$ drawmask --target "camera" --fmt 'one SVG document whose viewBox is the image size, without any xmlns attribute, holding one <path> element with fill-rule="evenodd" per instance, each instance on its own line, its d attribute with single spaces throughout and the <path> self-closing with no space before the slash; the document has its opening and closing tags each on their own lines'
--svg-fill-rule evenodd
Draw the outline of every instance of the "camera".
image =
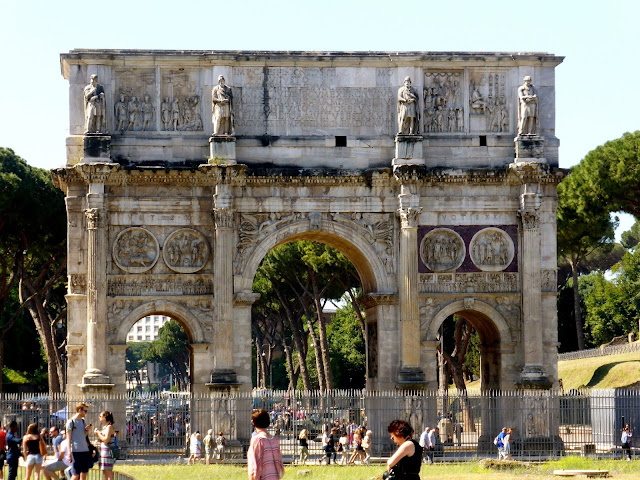
<svg viewBox="0 0 640 480">
<path fill-rule="evenodd" d="M 396 475 L 394 470 L 393 469 L 390 471 L 385 471 L 382 475 L 382 479 L 385 480 L 394 480 L 396 479 Z"/>
</svg>

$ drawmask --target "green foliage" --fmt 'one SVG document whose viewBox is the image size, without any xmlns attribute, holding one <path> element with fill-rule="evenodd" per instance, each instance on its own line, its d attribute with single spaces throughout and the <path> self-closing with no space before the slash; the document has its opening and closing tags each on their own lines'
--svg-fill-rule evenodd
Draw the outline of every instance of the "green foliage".
<svg viewBox="0 0 640 480">
<path fill-rule="evenodd" d="M 353 307 L 350 302 L 338 309 L 332 319 L 328 330 L 329 344 L 331 355 L 331 363 L 334 374 L 334 387 L 339 389 L 354 388 L 364 388 L 365 384 L 366 365 L 365 342 L 362 336 L 360 326 Z"/>
<path fill-rule="evenodd" d="M 621 138 L 607 142 L 588 153 L 578 166 L 574 170 L 572 174 L 576 183 L 581 185 L 582 194 L 577 200 L 582 210 L 588 212 L 595 206 L 600 206 L 610 212 L 622 211 L 640 218 L 640 130 L 633 133 L 625 133 Z"/>
<path fill-rule="evenodd" d="M 614 277 L 609 281 L 600 273 L 591 274 L 590 287 L 582 292 L 587 312 L 585 323 L 586 336 L 592 346 L 596 346 L 609 341 L 615 336 L 626 335 L 630 332 L 638 333 L 638 320 L 640 320 L 640 248 L 625 255 L 620 263 L 613 268 Z"/>
<path fill-rule="evenodd" d="M 174 374 L 180 390 L 186 390 L 188 382 L 188 371 L 190 355 L 189 352 L 189 340 L 186 333 L 180 324 L 176 321 L 171 319 L 162 326 L 158 332 L 158 339 L 148 344 L 144 349 L 142 353 L 142 357 L 145 361 L 158 363 L 168 368 Z"/>
<path fill-rule="evenodd" d="M 621 243 L 624 248 L 628 249 L 632 249 L 636 247 L 640 241 L 640 221 L 636 220 L 631 229 L 627 231 L 622 233 L 621 238 Z"/>
<path fill-rule="evenodd" d="M 143 351 L 151 344 L 148 342 L 131 342 L 127 343 L 128 347 L 126 351 L 126 371 L 133 372 L 141 369 L 146 366 L 146 360 L 143 359 Z"/>
<path fill-rule="evenodd" d="M 480 339 L 479 335 L 475 329 L 474 330 L 470 339 L 467 351 L 464 359 L 463 366 L 465 372 L 472 375 L 476 379 L 480 377 Z"/>
</svg>

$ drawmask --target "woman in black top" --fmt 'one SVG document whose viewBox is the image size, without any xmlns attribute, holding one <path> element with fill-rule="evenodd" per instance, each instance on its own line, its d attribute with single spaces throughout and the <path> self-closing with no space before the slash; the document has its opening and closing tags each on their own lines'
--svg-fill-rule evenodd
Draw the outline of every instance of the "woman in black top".
<svg viewBox="0 0 640 480">
<path fill-rule="evenodd" d="M 301 448 L 300 454 L 300 458 L 299 463 L 305 465 L 306 461 L 308 457 L 308 434 L 306 429 L 303 429 L 299 435 L 299 444 Z"/>
<path fill-rule="evenodd" d="M 392 440 L 399 448 L 391 457 L 387 463 L 389 472 L 393 469 L 396 479 L 401 480 L 420 480 L 419 474 L 421 466 L 422 454 L 422 447 L 412 437 L 414 431 L 410 424 L 402 420 L 395 420 L 387 427 Z"/>
</svg>

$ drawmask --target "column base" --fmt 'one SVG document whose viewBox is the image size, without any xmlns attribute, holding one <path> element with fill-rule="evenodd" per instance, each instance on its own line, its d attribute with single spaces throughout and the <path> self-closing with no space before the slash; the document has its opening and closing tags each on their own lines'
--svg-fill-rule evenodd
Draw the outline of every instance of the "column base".
<svg viewBox="0 0 640 480">
<path fill-rule="evenodd" d="M 236 157 L 236 139 L 234 136 L 222 135 L 216 135 L 209 138 L 210 147 L 210 156 L 208 160 L 208 164 L 219 165 L 233 165 L 237 164 Z"/>
<path fill-rule="evenodd" d="M 425 165 L 425 161 L 423 157 L 423 150 L 422 146 L 423 138 L 421 135 L 399 135 L 401 134 L 395 136 L 395 156 L 392 162 L 392 166 L 403 165 Z"/>
<path fill-rule="evenodd" d="M 553 383 L 545 373 L 541 365 L 526 365 L 520 375 L 519 379 L 516 383 L 516 387 L 520 389 L 546 390 L 550 389 Z"/>
<path fill-rule="evenodd" d="M 540 136 L 535 136 L 532 135 L 528 136 L 519 136 L 514 139 L 515 147 L 515 163 L 526 162 L 546 163 L 546 160 L 544 156 L 544 138 Z"/>
<path fill-rule="evenodd" d="M 415 367 L 407 366 L 399 368 L 397 379 L 397 389 L 404 390 L 423 390 L 427 388 L 428 383 L 426 380 L 425 373 L 421 367 Z"/>
<path fill-rule="evenodd" d="M 82 379 L 82 383 L 77 386 L 85 393 L 98 394 L 108 394 L 116 385 L 110 381 L 110 377 L 99 370 L 95 369 L 85 371 Z"/>
</svg>

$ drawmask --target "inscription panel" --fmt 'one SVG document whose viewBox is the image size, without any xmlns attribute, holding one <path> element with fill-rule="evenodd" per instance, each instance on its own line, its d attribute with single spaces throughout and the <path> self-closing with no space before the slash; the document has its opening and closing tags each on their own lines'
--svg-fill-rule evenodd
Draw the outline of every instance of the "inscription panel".
<svg viewBox="0 0 640 480">
<path fill-rule="evenodd" d="M 348 133 L 366 135 L 389 135 L 395 129 L 396 103 L 394 88 L 385 81 L 389 73 L 388 69 L 375 69 L 375 80 L 367 87 L 343 86 L 346 79 L 340 76 L 340 68 L 311 68 L 279 67 L 257 68 L 235 67 L 233 71 L 235 97 L 235 126 L 237 135 L 262 135 L 266 133 L 273 135 L 327 135 Z"/>
</svg>

